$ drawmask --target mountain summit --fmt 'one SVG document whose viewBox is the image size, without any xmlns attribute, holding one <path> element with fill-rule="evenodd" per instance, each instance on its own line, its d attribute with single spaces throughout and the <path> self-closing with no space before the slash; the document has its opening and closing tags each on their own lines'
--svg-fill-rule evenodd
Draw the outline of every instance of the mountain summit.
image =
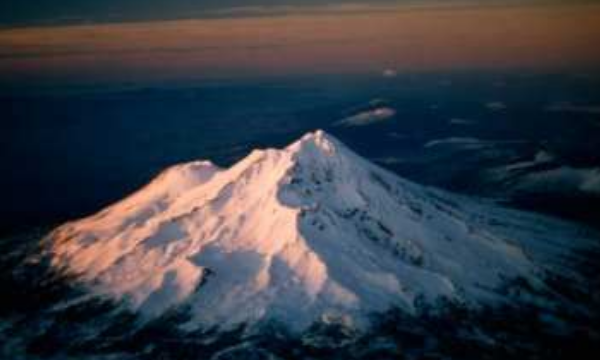
<svg viewBox="0 0 600 360">
<path fill-rule="evenodd" d="M 205 160 L 172 166 L 139 191 L 93 216 L 63 225 L 49 235 L 54 266 L 78 277 L 92 292 L 120 300 L 150 317 L 184 304 L 190 308 L 193 324 L 224 327 L 273 319 L 296 328 L 304 328 L 314 321 L 334 318 L 358 324 L 365 322 L 368 314 L 396 307 L 413 314 L 423 304 L 435 305 L 442 298 L 470 306 L 500 303 L 505 300 L 501 290 L 517 280 L 537 289 L 544 289 L 542 275 L 549 271 L 564 271 L 568 266 L 567 250 L 589 245 L 575 227 L 543 217 L 495 207 L 478 201 L 411 183 L 365 160 L 322 130 L 307 134 L 284 149 L 256 150 L 228 169 L 222 169 Z"/>
</svg>

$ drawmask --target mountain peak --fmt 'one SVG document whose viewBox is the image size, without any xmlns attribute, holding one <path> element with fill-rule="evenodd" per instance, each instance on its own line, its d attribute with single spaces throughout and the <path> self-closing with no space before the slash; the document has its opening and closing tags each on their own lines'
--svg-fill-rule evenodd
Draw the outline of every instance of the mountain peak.
<svg viewBox="0 0 600 360">
<path fill-rule="evenodd" d="M 524 278 L 535 284 L 537 267 L 523 243 L 574 238 L 564 235 L 564 228 L 547 223 L 540 227 L 537 219 L 524 218 L 522 214 L 494 208 L 463 198 L 419 186 L 402 179 L 358 156 L 332 136 L 317 129 L 282 150 L 255 151 L 229 169 L 219 169 L 207 161 L 176 166 L 141 190 L 95 215 L 63 225 L 50 234 L 53 265 L 76 275 L 95 293 L 122 300 L 129 306 L 151 316 L 184 304 L 192 309 L 192 322 L 201 326 L 226 326 L 274 319 L 300 329 L 324 317 L 347 317 L 358 322 L 366 321 L 370 313 L 398 307 L 412 313 L 421 302 L 434 303 L 440 297 L 464 303 L 493 302 L 500 296 L 493 290 L 504 286 L 507 279 Z"/>
<path fill-rule="evenodd" d="M 285 150 L 294 154 L 309 153 L 320 153 L 324 155 L 332 155 L 341 144 L 338 140 L 321 129 L 307 133 L 298 140 L 287 147 Z"/>
<path fill-rule="evenodd" d="M 301 137 L 301 140 L 318 142 L 326 141 L 333 138 L 332 136 L 321 129 L 318 129 L 307 133 Z"/>
</svg>

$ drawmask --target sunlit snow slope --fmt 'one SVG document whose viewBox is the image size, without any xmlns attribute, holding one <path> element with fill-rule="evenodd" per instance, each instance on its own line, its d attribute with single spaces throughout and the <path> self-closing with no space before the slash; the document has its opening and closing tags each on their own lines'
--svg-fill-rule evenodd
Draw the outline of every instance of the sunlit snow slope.
<svg viewBox="0 0 600 360">
<path fill-rule="evenodd" d="M 569 274 L 569 252 L 590 245 L 576 228 L 554 220 L 496 207 L 408 182 L 358 156 L 330 135 L 316 130 L 282 150 L 256 150 L 229 169 L 221 169 L 206 161 L 193 162 L 169 168 L 138 192 L 93 216 L 63 225 L 49 236 L 54 266 L 79 277 L 93 292 L 124 300 L 131 307 L 151 316 L 160 314 L 176 305 L 190 305 L 193 324 L 225 326 L 268 319 L 276 319 L 293 327 L 301 328 L 318 319 L 340 318 L 360 324 L 370 312 L 382 311 L 394 306 L 413 312 L 421 304 L 434 304 L 440 296 L 473 306 L 504 301 L 498 290 L 515 279 L 526 279 L 530 285 L 542 288 L 542 274 L 553 270 Z"/>
</svg>

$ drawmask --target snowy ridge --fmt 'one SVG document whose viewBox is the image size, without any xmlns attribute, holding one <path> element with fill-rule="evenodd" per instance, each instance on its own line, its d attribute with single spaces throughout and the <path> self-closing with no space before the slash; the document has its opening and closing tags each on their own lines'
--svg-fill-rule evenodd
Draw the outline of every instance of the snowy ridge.
<svg viewBox="0 0 600 360">
<path fill-rule="evenodd" d="M 316 320 L 333 318 L 362 325 L 368 314 L 396 306 L 412 313 L 421 302 L 433 304 L 441 297 L 471 305 L 503 301 L 496 291 L 512 279 L 525 279 L 534 287 L 544 287 L 541 278 L 544 271 L 565 271 L 569 266 L 566 248 L 585 248 L 591 244 L 575 227 L 546 218 L 498 208 L 408 182 L 358 156 L 330 135 L 316 130 L 282 150 L 256 150 L 229 169 L 221 169 L 209 162 L 201 161 L 178 165 L 167 170 L 138 192 L 93 216 L 63 225 L 49 235 L 54 266 L 76 275 L 96 293 L 124 300 L 133 308 L 151 316 L 158 315 L 172 307 L 185 304 L 191 308 L 193 317 L 190 325 L 229 326 L 244 322 L 276 319 L 295 328 L 303 328 Z"/>
</svg>

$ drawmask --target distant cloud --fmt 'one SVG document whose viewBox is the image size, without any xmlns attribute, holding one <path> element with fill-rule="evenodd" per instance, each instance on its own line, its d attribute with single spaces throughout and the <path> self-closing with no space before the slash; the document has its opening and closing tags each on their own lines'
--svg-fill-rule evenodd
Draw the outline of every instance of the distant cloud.
<svg viewBox="0 0 600 360">
<path fill-rule="evenodd" d="M 521 140 L 517 139 L 511 140 L 487 140 L 471 137 L 448 137 L 428 141 L 423 146 L 423 148 L 428 149 L 442 153 L 449 153 L 459 151 L 469 151 L 476 152 L 477 156 L 492 157 L 497 157 L 512 153 L 513 145 L 517 145 L 529 142 L 526 140 Z"/>
<path fill-rule="evenodd" d="M 575 105 L 568 102 L 560 102 L 545 106 L 544 111 L 553 112 L 576 113 L 579 114 L 600 115 L 600 105 Z"/>
<path fill-rule="evenodd" d="M 453 118 L 449 120 L 449 123 L 453 125 L 472 125 L 476 123 L 475 121 L 467 119 L 459 118 Z"/>
<path fill-rule="evenodd" d="M 383 98 L 376 98 L 369 101 L 369 105 L 374 107 L 378 107 L 385 106 L 387 103 L 388 105 L 388 100 L 387 100 Z"/>
<path fill-rule="evenodd" d="M 514 182 L 514 179 L 518 179 L 521 176 L 540 167 L 557 166 L 552 164 L 557 160 L 552 154 L 544 150 L 538 150 L 533 156 L 533 158 L 526 159 L 522 159 L 503 165 L 491 168 L 486 171 L 486 175 L 489 180 L 500 183 Z"/>
<path fill-rule="evenodd" d="M 379 107 L 377 108 L 361 112 L 336 122 L 336 125 L 341 126 L 363 126 L 385 121 L 393 118 L 396 114 L 396 110 L 390 107 Z"/>
<path fill-rule="evenodd" d="M 410 136 L 406 134 L 402 134 L 397 132 L 392 132 L 388 134 L 388 136 L 394 139 L 400 140 L 409 138 Z"/>
<path fill-rule="evenodd" d="M 397 70 L 389 68 L 382 71 L 382 76 L 386 78 L 393 78 L 397 76 L 398 74 Z"/>
<path fill-rule="evenodd" d="M 486 108 L 491 111 L 501 111 L 506 109 L 507 107 L 508 106 L 504 103 L 499 101 L 493 101 L 491 102 L 487 102 L 485 105 Z"/>
<path fill-rule="evenodd" d="M 518 188 L 520 189 L 541 192 L 549 191 L 566 192 L 579 191 L 581 192 L 600 195 L 600 168 L 576 168 L 568 166 L 562 166 L 550 170 L 535 172 L 524 176 L 519 182 Z"/>
<path fill-rule="evenodd" d="M 524 161 L 517 162 L 506 166 L 502 168 L 505 171 L 511 172 L 512 171 L 521 170 L 535 167 L 540 165 L 552 163 L 556 160 L 554 156 L 550 153 L 543 150 L 539 150 L 535 155 L 532 160 Z"/>
<path fill-rule="evenodd" d="M 450 138 L 437 139 L 429 141 L 424 144 L 424 148 L 441 147 L 439 146 L 458 148 L 468 150 L 475 150 L 495 145 L 494 142 L 470 137 L 448 137 Z"/>
<path fill-rule="evenodd" d="M 405 160 L 397 157 L 384 157 L 380 158 L 373 158 L 372 160 L 379 163 L 386 165 L 394 165 L 401 164 L 405 162 Z"/>
<path fill-rule="evenodd" d="M 600 195 L 600 168 L 592 167 L 582 168 L 578 168 L 567 165 L 561 165 L 554 155 L 544 150 L 539 150 L 531 160 L 518 161 L 507 165 L 491 169 L 487 173 L 491 180 L 498 182 L 513 184 L 514 190 L 538 193 L 544 193 L 548 192 L 557 193 L 565 193 L 582 192 L 592 194 Z"/>
</svg>

